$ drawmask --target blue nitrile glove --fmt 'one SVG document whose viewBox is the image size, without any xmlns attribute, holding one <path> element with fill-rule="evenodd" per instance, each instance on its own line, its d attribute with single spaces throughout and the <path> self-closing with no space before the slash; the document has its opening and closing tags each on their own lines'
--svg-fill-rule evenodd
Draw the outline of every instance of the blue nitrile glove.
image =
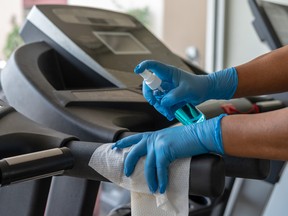
<svg viewBox="0 0 288 216">
<path fill-rule="evenodd" d="M 176 159 L 190 157 L 196 155 L 212 152 L 220 154 L 224 154 L 222 142 L 221 125 L 221 119 L 226 115 L 222 113 L 222 115 L 200 123 L 163 129 L 158 131 L 142 133 L 130 136 L 116 142 L 112 148 L 125 148 L 134 145 L 126 157 L 124 164 L 124 174 L 129 177 L 133 172 L 136 165 L 140 157 L 147 155 L 145 163 L 144 174 L 150 190 L 154 193 L 159 188 L 160 193 L 164 193 L 168 183 L 168 165 Z"/>
<path fill-rule="evenodd" d="M 184 71 L 175 67 L 151 60 L 147 60 L 138 64 L 134 70 L 136 74 L 142 73 L 146 69 L 154 73 L 164 82 L 172 83 L 173 89 L 168 92 L 162 99 L 160 103 L 155 98 L 151 89 L 143 81 L 143 94 L 147 101 L 152 105 L 163 115 L 170 120 L 175 119 L 174 113 L 177 109 L 187 103 L 191 103 L 195 106 L 209 99 L 231 99 L 236 91 L 238 84 L 238 76 L 235 68 L 230 68 L 207 75 L 195 75 Z"/>
</svg>

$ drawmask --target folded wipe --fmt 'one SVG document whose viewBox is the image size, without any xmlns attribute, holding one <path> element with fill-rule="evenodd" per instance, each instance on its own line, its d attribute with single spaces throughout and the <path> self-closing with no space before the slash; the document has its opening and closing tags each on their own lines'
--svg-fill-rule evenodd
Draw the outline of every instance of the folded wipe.
<svg viewBox="0 0 288 216">
<path fill-rule="evenodd" d="M 145 157 L 142 157 L 138 162 L 133 173 L 130 177 L 126 177 L 123 172 L 124 160 L 131 148 L 120 150 L 112 150 L 111 148 L 114 143 L 109 144 L 105 144 L 96 149 L 89 162 L 89 166 L 112 182 L 122 187 L 131 191 L 131 208 L 133 216 L 152 215 L 162 216 L 179 215 L 188 216 L 188 202 L 189 180 L 190 158 L 176 160 L 169 166 L 169 184 L 165 194 L 157 193 L 153 194 L 150 192 L 145 180 L 144 173 L 144 169 Z"/>
</svg>

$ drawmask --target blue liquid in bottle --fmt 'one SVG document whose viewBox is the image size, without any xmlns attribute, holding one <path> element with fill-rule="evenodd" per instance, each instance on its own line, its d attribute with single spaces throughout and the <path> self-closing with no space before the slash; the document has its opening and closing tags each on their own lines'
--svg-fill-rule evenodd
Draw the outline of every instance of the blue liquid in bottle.
<svg viewBox="0 0 288 216">
<path fill-rule="evenodd" d="M 192 124 L 193 123 L 197 123 L 201 122 L 205 120 L 205 115 L 198 109 L 193 105 L 189 103 L 183 103 L 183 105 L 174 112 L 175 116 L 179 122 L 180 122 L 184 125 Z M 153 94 L 158 101 L 162 101 L 161 100 L 164 96 L 166 94 L 173 88 L 172 84 L 168 83 L 169 82 L 164 82 L 160 79 L 154 74 L 149 71 L 145 70 L 144 72 L 140 74 L 144 79 L 145 83 L 153 90 Z"/>
</svg>

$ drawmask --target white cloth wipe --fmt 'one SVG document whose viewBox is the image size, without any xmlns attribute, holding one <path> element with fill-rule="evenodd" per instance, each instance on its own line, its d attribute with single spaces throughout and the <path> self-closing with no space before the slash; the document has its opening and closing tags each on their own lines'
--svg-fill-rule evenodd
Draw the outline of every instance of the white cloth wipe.
<svg viewBox="0 0 288 216">
<path fill-rule="evenodd" d="M 89 162 L 89 166 L 91 167 L 100 174 L 114 183 L 122 187 L 131 191 L 131 210 L 133 216 L 150 216 L 154 215 L 161 216 L 188 216 L 188 207 L 189 198 L 188 200 L 189 182 L 190 158 L 180 159 L 173 162 L 169 168 L 169 186 L 164 194 L 157 193 L 153 194 L 150 192 L 144 177 L 144 165 L 146 157 L 142 157 L 138 162 L 133 173 L 130 177 L 126 177 L 123 171 L 125 157 L 132 147 L 121 150 L 120 149 L 114 150 L 111 149 L 113 143 L 108 144 L 104 144 L 95 150 Z"/>
</svg>

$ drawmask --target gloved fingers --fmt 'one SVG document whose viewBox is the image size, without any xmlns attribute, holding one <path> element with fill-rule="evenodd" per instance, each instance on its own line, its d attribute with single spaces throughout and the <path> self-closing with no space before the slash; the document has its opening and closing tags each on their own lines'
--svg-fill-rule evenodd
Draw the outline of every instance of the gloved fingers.
<svg viewBox="0 0 288 216">
<path fill-rule="evenodd" d="M 171 111 L 169 107 L 165 107 L 159 104 L 159 103 L 153 94 L 153 92 L 144 82 L 143 84 L 143 94 L 144 98 L 148 101 L 150 105 L 154 106 L 155 109 L 169 120 L 171 121 L 175 118 L 174 113 L 175 112 Z"/>
<path fill-rule="evenodd" d="M 168 183 L 168 167 L 160 166 L 162 167 L 157 167 L 157 175 L 159 187 L 159 191 L 161 194 L 165 193 Z"/>
<path fill-rule="evenodd" d="M 145 178 L 150 191 L 152 192 L 150 193 L 155 193 L 157 191 L 158 187 L 157 177 L 156 172 L 156 167 L 151 167 L 147 165 L 146 167 L 145 165 L 144 174 Z"/>
<path fill-rule="evenodd" d="M 171 121 L 175 118 L 174 114 L 170 109 L 169 107 L 165 107 L 160 105 L 159 103 L 153 95 L 154 94 L 149 94 L 151 93 L 147 91 L 146 94 L 144 91 L 144 96 L 147 101 L 148 101 L 150 105 L 154 106 L 155 109 L 169 120 Z"/>
<path fill-rule="evenodd" d="M 142 62 L 135 67 L 134 72 L 138 74 L 141 73 L 146 69 L 156 74 L 161 80 L 166 81 L 170 81 L 171 83 L 172 79 L 173 71 L 176 69 L 177 71 L 177 68 L 172 67 L 172 66 L 164 64 L 160 62 L 152 60 L 146 60 Z"/>
<path fill-rule="evenodd" d="M 165 192 L 168 184 L 168 172 L 169 164 L 172 162 L 167 159 L 165 154 L 164 151 L 161 151 L 161 149 L 158 149 L 157 152 L 156 158 L 157 176 L 159 188 L 159 192 L 162 194 Z M 167 148 L 167 145 L 166 148 L 162 150 L 164 150 Z"/>
<path fill-rule="evenodd" d="M 151 143 L 147 143 L 147 155 L 145 163 L 144 174 L 146 181 L 148 185 L 149 189 L 152 193 L 154 193 L 156 192 L 158 188 L 158 184 L 156 170 L 156 161 L 154 149 L 154 140 L 150 139 L 146 142 L 153 142 Z"/>
<path fill-rule="evenodd" d="M 140 142 L 133 146 L 133 147 L 128 154 L 124 162 L 124 174 L 128 177 L 132 174 L 139 159 L 147 154 L 147 149 L 146 147 L 147 139 L 145 138 L 140 141 Z"/>
<path fill-rule="evenodd" d="M 175 117 L 174 112 L 172 112 L 172 110 L 168 107 L 161 106 L 157 101 L 154 105 L 154 108 L 160 113 L 164 116 L 170 121 L 172 121 Z"/>
<path fill-rule="evenodd" d="M 143 80 L 143 85 L 142 90 L 144 98 L 145 98 L 150 105 L 154 106 L 154 105 L 157 101 L 157 100 L 153 94 L 153 91 L 149 87 Z"/>
<path fill-rule="evenodd" d="M 170 112 L 172 111 L 168 108 L 170 107 L 165 107 L 159 104 L 158 100 L 157 100 L 153 94 L 152 90 L 145 84 L 144 86 L 143 84 L 143 94 L 145 98 L 149 103 L 150 105 L 154 106 L 155 109 L 169 120 L 171 120 L 170 121 L 174 119 L 174 112 Z"/>
<path fill-rule="evenodd" d="M 184 102 L 186 97 L 188 97 L 184 94 L 183 93 L 183 89 L 179 87 L 177 87 L 171 90 L 162 98 L 161 103 L 162 106 L 170 107 L 175 105 L 181 102 Z"/>
<path fill-rule="evenodd" d="M 113 146 L 112 144 L 112 149 L 117 148 L 124 148 L 129 147 L 133 145 L 138 143 L 143 137 L 144 133 L 140 133 L 138 134 L 132 135 L 128 137 L 122 138 L 124 139 L 118 140 Z"/>
</svg>

